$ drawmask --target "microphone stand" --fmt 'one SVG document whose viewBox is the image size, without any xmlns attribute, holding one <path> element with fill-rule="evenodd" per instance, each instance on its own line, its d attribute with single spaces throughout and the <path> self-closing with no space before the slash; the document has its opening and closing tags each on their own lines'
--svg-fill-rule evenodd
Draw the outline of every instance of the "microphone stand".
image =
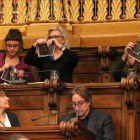
<svg viewBox="0 0 140 140">
<path fill-rule="evenodd" d="M 34 118 L 31 118 L 31 121 L 35 121 L 42 118 L 47 117 L 61 113 L 62 113 L 73 110 L 75 109 L 70 109 L 60 112 L 56 113 L 52 113 L 48 115 L 38 117 Z"/>
</svg>

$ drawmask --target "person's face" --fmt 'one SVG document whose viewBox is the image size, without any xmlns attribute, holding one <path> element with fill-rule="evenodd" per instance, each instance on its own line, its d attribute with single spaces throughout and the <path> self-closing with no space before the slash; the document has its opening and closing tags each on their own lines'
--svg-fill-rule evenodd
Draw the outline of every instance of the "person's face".
<svg viewBox="0 0 140 140">
<path fill-rule="evenodd" d="M 52 38 L 58 40 L 56 41 L 60 44 L 63 44 L 65 41 L 62 35 L 59 31 L 51 31 L 49 35 L 49 38 L 52 39 Z"/>
<path fill-rule="evenodd" d="M 9 40 L 11 41 L 6 41 L 6 48 L 7 52 L 10 56 L 14 56 L 17 55 L 18 51 L 19 53 L 20 46 L 20 42 L 19 41 L 15 41 Z"/>
<path fill-rule="evenodd" d="M 140 65 L 140 62 L 136 61 L 136 60 L 129 56 L 128 57 L 128 65 L 131 69 L 132 68 L 136 65 Z"/>
<path fill-rule="evenodd" d="M 134 66 L 136 62 L 135 59 L 131 58 L 133 57 L 128 56 L 128 64 L 130 68 L 134 68 L 132 67 Z"/>
<path fill-rule="evenodd" d="M 9 108 L 9 99 L 10 98 L 6 97 L 5 92 L 1 90 L 0 93 L 0 109 L 4 109 L 4 110 L 8 108 Z"/>
<path fill-rule="evenodd" d="M 77 111 L 78 115 L 81 119 L 86 117 L 88 114 L 90 110 L 90 103 L 91 105 L 90 101 L 85 101 L 85 99 L 78 94 L 74 94 L 72 97 L 72 104 L 75 111 L 76 113 Z"/>
</svg>

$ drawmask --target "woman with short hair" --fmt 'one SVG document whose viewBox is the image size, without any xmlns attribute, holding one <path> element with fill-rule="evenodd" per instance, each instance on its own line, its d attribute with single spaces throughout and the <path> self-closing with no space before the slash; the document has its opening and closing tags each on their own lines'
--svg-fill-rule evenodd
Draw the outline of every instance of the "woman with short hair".
<svg viewBox="0 0 140 140">
<path fill-rule="evenodd" d="M 50 72 L 47 71 L 51 70 L 54 70 L 59 71 L 60 75 L 59 74 L 59 79 L 64 82 L 71 83 L 73 82 L 72 73 L 77 65 L 79 60 L 79 57 L 78 57 L 76 52 L 71 51 L 69 48 L 69 39 L 67 33 L 64 28 L 60 27 L 62 26 L 56 26 L 58 27 L 50 28 L 48 31 L 47 37 L 43 39 L 38 39 L 33 45 L 25 57 L 25 63 L 35 66 L 41 70 L 42 70 L 41 77 L 42 75 L 42 81 L 44 81 L 46 79 L 50 79 Z M 53 43 L 55 44 L 55 48 L 53 56 L 48 56 L 39 58 L 37 54 L 36 53 L 36 46 L 44 44 L 46 44 L 47 42 L 48 46 L 53 44 Z"/>
<path fill-rule="evenodd" d="M 7 35 L 6 34 L 5 43 L 5 53 L 0 53 L 0 76 L 4 70 L 9 68 L 10 66 L 14 66 L 16 69 L 17 70 L 16 75 L 19 79 L 21 78 L 26 80 L 26 82 L 35 82 L 35 80 L 32 73 L 31 73 L 32 71 L 30 66 L 24 63 L 24 57 L 19 55 L 19 53 L 23 48 L 23 42 L 21 32 L 17 29 L 10 29 Z M 0 83 L 3 83 L 3 81 L 4 80 L 0 79 Z M 27 74 L 25 74 L 25 72 L 30 72 Z"/>
<path fill-rule="evenodd" d="M 10 107 L 9 103 L 9 99 L 5 94 L 4 90 L 0 89 L 0 127 L 19 127 L 20 125 L 18 118 L 16 115 L 16 114 L 8 112 L 6 112 L 4 111 Z"/>
</svg>

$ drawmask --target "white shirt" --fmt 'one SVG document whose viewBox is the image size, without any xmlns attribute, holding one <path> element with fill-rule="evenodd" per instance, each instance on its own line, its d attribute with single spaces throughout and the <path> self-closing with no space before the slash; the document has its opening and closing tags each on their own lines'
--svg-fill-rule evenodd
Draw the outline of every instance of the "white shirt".
<svg viewBox="0 0 140 140">
<path fill-rule="evenodd" d="M 6 117 L 5 124 L 4 123 L 5 127 L 11 127 L 11 123 L 10 122 L 7 114 L 5 112 Z"/>
</svg>

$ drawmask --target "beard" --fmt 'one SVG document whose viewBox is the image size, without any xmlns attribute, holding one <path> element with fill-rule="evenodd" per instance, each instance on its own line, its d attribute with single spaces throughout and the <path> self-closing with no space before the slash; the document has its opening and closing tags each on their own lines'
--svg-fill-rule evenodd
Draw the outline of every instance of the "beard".
<svg viewBox="0 0 140 140">
<path fill-rule="evenodd" d="M 133 64 L 129 64 L 129 67 L 132 68 L 134 67 L 135 63 Z"/>
</svg>

